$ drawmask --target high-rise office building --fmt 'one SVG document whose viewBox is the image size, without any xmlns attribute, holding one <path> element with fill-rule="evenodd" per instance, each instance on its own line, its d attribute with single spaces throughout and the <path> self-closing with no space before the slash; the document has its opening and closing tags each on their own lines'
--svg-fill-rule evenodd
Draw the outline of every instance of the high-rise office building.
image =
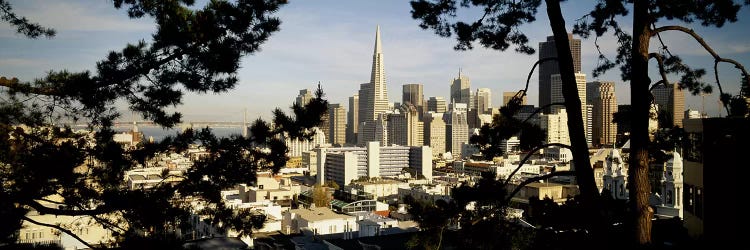
<svg viewBox="0 0 750 250">
<path fill-rule="evenodd" d="M 470 79 L 464 75 L 463 76 L 459 69 L 459 73 L 458 77 L 453 80 L 450 87 L 451 94 L 450 95 L 451 100 L 449 101 L 452 103 L 465 103 L 469 109 L 473 107 L 471 92 L 470 87 Z"/>
<path fill-rule="evenodd" d="M 359 96 L 360 95 L 356 94 L 348 98 L 348 102 L 349 108 L 347 115 L 346 143 L 350 145 L 356 145 L 357 132 L 357 128 L 359 124 L 358 114 L 359 108 Z"/>
<path fill-rule="evenodd" d="M 477 109 L 479 114 L 482 114 L 491 113 L 491 108 L 492 104 L 491 99 L 491 90 L 488 88 L 478 88 L 475 95 L 476 109 Z"/>
<path fill-rule="evenodd" d="M 419 119 L 419 112 L 415 106 L 409 103 L 401 105 L 397 112 L 388 116 L 388 125 L 389 133 L 388 137 L 390 141 L 390 144 L 405 146 L 423 146 L 423 123 Z"/>
<path fill-rule="evenodd" d="M 329 104 L 328 117 L 329 115 L 329 133 L 328 137 L 331 144 L 338 145 L 344 145 L 346 142 L 346 111 L 342 105 L 338 104 Z"/>
<path fill-rule="evenodd" d="M 617 111 L 617 101 L 615 93 L 615 87 L 614 82 L 608 81 L 596 81 L 587 83 L 587 102 L 591 105 L 593 105 L 593 111 L 591 115 L 593 121 L 592 128 L 592 142 L 594 146 L 611 145 L 615 143 L 617 132 L 617 126 L 613 121 L 614 115 Z"/>
<path fill-rule="evenodd" d="M 549 103 L 553 103 L 552 98 L 553 92 L 551 85 L 551 76 L 560 73 L 558 63 L 557 61 L 552 60 L 539 64 L 539 107 L 543 107 Z M 574 72 L 581 72 L 581 40 L 572 38 L 572 34 L 568 34 L 569 45 L 573 59 Z M 549 36 L 545 42 L 539 42 L 539 59 L 554 57 L 557 57 L 557 51 L 553 35 Z M 545 109 L 545 113 L 550 113 L 552 109 Z"/>
<path fill-rule="evenodd" d="M 578 92 L 579 99 L 581 106 L 582 120 L 584 127 L 584 133 L 588 134 L 589 129 L 587 128 L 588 120 L 588 114 L 586 104 L 586 89 L 586 75 L 581 73 L 576 73 L 575 75 Z M 550 77 L 551 81 L 550 87 L 551 93 L 551 103 L 561 103 L 565 102 L 562 92 L 562 80 L 560 74 L 555 74 Z M 560 109 L 565 107 L 560 105 L 556 105 L 551 108 L 553 113 Z M 566 110 L 566 112 L 570 112 L 570 110 Z"/>
<path fill-rule="evenodd" d="M 518 93 L 516 92 L 503 92 L 503 106 L 507 105 L 510 100 Z M 522 99 L 521 105 L 527 105 L 527 96 L 524 96 Z"/>
<path fill-rule="evenodd" d="M 678 126 L 682 127 L 682 121 L 684 117 L 684 113 L 685 109 L 684 104 L 685 100 L 684 91 L 679 89 L 677 84 L 667 84 L 663 85 L 661 84 L 656 86 L 651 90 L 654 97 L 654 101 L 658 106 L 659 112 L 666 116 L 664 120 L 665 120 L 667 124 L 660 124 L 661 127 L 670 128 L 674 126 Z"/>
<path fill-rule="evenodd" d="M 432 148 L 434 156 L 437 156 L 446 152 L 446 124 L 443 118 L 443 113 L 436 113 L 431 111 L 424 115 L 424 143 Z"/>
<path fill-rule="evenodd" d="M 461 153 L 462 145 L 469 142 L 469 130 L 467 110 L 466 104 L 462 103 L 454 103 L 450 112 L 447 113 L 444 117 L 446 120 L 446 151 L 450 151 L 454 159 L 461 159 L 462 157 Z"/>
<path fill-rule="evenodd" d="M 415 84 L 404 84 L 403 87 L 402 104 L 406 104 L 410 103 L 416 107 L 424 106 L 423 84 L 413 83 Z"/>
<path fill-rule="evenodd" d="M 590 147 L 593 145 L 593 118 L 591 114 L 593 113 L 594 105 L 590 104 L 586 104 L 585 106 L 586 108 L 586 112 L 587 116 L 585 118 L 586 123 L 585 124 L 585 132 L 587 145 Z"/>
<path fill-rule="evenodd" d="M 374 49 L 372 65 L 371 78 L 369 83 L 360 84 L 359 97 L 359 109 L 358 116 L 360 123 L 358 126 L 358 133 L 371 133 L 376 132 L 377 124 L 372 121 L 379 120 L 378 115 L 384 113 L 389 110 L 389 104 L 388 100 L 382 48 L 379 25 L 376 30 L 375 44 Z M 378 136 L 374 134 L 358 135 L 358 139 L 362 138 L 366 140 L 372 140 Z M 358 141 L 358 145 L 364 145 L 367 141 Z M 365 123 L 371 123 L 368 128 L 364 128 Z M 381 129 L 385 127 L 381 125 Z"/>
<path fill-rule="evenodd" d="M 437 96 L 439 97 L 430 97 L 427 101 L 428 111 L 431 111 L 437 113 L 445 113 L 447 110 L 447 106 L 446 101 L 443 97 Z"/>
<path fill-rule="evenodd" d="M 309 89 L 303 89 L 299 91 L 299 94 L 296 98 L 295 102 L 298 103 L 303 106 L 310 102 L 313 98 L 313 92 Z"/>
</svg>

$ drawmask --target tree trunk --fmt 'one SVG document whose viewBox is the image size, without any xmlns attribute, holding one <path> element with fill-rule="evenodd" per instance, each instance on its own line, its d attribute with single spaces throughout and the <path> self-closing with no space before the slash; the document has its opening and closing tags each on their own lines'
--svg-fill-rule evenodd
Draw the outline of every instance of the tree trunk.
<svg viewBox="0 0 750 250">
<path fill-rule="evenodd" d="M 649 44 L 651 35 L 651 31 L 649 27 L 648 2 L 644 0 L 636 0 L 634 4 L 633 39 L 631 54 L 631 79 L 632 130 L 630 142 L 631 148 L 628 175 L 628 185 L 631 210 L 631 219 L 630 223 L 633 240 L 640 245 L 646 245 L 651 243 L 651 220 L 653 213 L 648 201 L 651 189 L 648 177 L 649 163 L 647 147 L 649 140 L 648 130 L 649 114 L 651 102 L 650 98 L 635 98 L 650 96 L 649 90 L 650 80 L 648 76 Z"/>
<path fill-rule="evenodd" d="M 568 117 L 568 126 L 575 168 L 576 178 L 580 191 L 582 202 L 590 204 L 598 199 L 598 190 L 595 183 L 593 171 L 590 162 L 588 151 L 588 147 L 584 131 L 584 126 L 580 100 L 574 72 L 573 60 L 569 44 L 568 35 L 565 25 L 565 21 L 562 15 L 560 7 L 559 0 L 546 0 L 547 10 L 551 27 L 555 40 L 558 57 L 559 68 L 562 81 L 562 90 Z"/>
</svg>

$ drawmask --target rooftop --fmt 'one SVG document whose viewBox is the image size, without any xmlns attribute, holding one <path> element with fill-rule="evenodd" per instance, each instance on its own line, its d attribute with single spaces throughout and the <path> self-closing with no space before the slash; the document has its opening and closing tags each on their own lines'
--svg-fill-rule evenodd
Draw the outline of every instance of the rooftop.
<svg viewBox="0 0 750 250">
<path fill-rule="evenodd" d="M 348 219 L 353 217 L 346 215 L 334 213 L 331 209 L 323 207 L 314 207 L 310 208 L 293 209 L 289 211 L 298 215 L 308 221 L 317 221 L 337 219 Z"/>
</svg>

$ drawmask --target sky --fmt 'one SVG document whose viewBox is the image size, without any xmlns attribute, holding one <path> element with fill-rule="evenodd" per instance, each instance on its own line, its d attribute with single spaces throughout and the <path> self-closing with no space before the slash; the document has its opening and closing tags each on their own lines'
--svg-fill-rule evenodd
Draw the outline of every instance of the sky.
<svg viewBox="0 0 750 250">
<path fill-rule="evenodd" d="M 376 26 L 380 25 L 389 100 L 400 103 L 402 84 L 423 83 L 425 97 L 438 96 L 448 97 L 450 84 L 460 71 L 470 78 L 472 89 L 491 88 L 493 107 L 501 106 L 502 92 L 523 90 L 527 75 L 538 56 L 515 53 L 512 49 L 503 52 L 483 48 L 478 44 L 470 51 L 454 51 L 455 38 L 443 38 L 418 27 L 418 21 L 411 18 L 409 2 L 404 0 L 386 0 L 376 1 L 292 0 L 275 14 L 282 20 L 280 31 L 272 35 L 259 52 L 244 57 L 238 75 L 241 83 L 229 93 L 213 94 L 186 94 L 182 104 L 174 109 L 184 114 L 184 121 L 242 121 L 245 108 L 250 120 L 259 117 L 269 119 L 275 107 L 289 108 L 300 89 L 313 89 L 320 83 L 329 101 L 347 106 L 347 98 L 358 92 L 360 83 L 369 82 Z M 9 0 L 17 13 L 43 25 L 57 30 L 58 35 L 51 39 L 30 40 L 19 35 L 6 23 L 0 23 L 0 76 L 31 80 L 41 77 L 50 70 L 82 71 L 95 69 L 96 62 L 103 59 L 109 51 L 122 49 L 127 43 L 135 43 L 142 39 L 148 40 L 155 27 L 151 19 L 129 19 L 125 11 L 114 9 L 110 0 L 77 0 L 55 1 L 33 0 Z M 701 27 L 697 24 L 689 24 L 723 57 L 732 58 L 750 67 L 750 18 L 726 25 L 721 29 Z M 689 65 L 708 69 L 706 81 L 714 86 L 713 59 L 690 36 L 670 31 L 662 36 L 671 51 L 681 56 Z M 582 68 L 588 80 L 615 81 L 618 104 L 630 104 L 629 84 L 621 80 L 619 70 L 613 70 L 595 80 L 591 74 L 598 57 L 593 38 L 582 40 Z M 534 48 L 551 34 L 544 6 L 542 6 L 535 22 L 520 27 Z M 686 95 L 686 108 L 701 110 L 703 106 L 710 117 L 720 115 L 717 93 L 703 97 Z M 574 21 L 589 12 L 595 1 L 576 1 L 564 1 L 562 9 L 570 31 Z M 724 63 L 718 68 L 725 92 L 739 94 L 739 71 Z M 616 47 L 615 39 L 609 34 L 598 41 L 603 53 L 613 59 Z M 538 80 L 535 72 L 529 87 L 529 104 L 538 105 Z M 477 19 L 476 12 L 461 11 L 458 18 Z M 124 121 L 132 118 L 126 106 L 120 104 Z M 747 5 L 737 17 L 750 17 L 750 12 Z M 656 67 L 652 62 L 652 78 L 657 78 Z M 630 23 L 624 19 L 622 24 L 628 31 Z M 672 75 L 669 81 L 677 81 L 679 77 Z"/>
</svg>

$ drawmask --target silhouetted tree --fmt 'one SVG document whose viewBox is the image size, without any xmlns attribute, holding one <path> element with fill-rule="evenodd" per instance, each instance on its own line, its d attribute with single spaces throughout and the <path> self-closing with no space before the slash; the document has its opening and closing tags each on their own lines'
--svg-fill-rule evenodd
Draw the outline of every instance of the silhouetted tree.
<svg viewBox="0 0 750 250">
<path fill-rule="evenodd" d="M 161 1 L 141 0 L 114 0 L 114 7 L 126 9 L 130 18 L 152 17 L 158 27 L 150 40 L 129 44 L 120 51 L 113 51 L 97 63 L 95 72 L 50 71 L 46 76 L 30 81 L 8 78 L 0 80 L 0 189 L 0 218 L 2 222 L 0 240 L 14 242 L 13 234 L 23 221 L 56 229 L 67 233 L 93 248 L 62 225 L 52 225 L 38 222 L 26 216 L 29 211 L 62 216 L 85 216 L 93 219 L 118 237 L 118 245 L 130 247 L 179 244 L 175 229 L 190 229 L 194 201 L 205 208 L 199 213 L 221 230 L 234 229 L 243 234 L 249 234 L 252 228 L 262 226 L 262 218 L 228 208 L 221 200 L 220 191 L 240 184 L 255 182 L 257 170 L 277 171 L 287 162 L 286 147 L 280 135 L 309 139 L 313 136 L 312 128 L 320 123 L 327 106 L 320 87 L 312 101 L 303 106 L 296 104 L 292 106 L 293 115 L 276 108 L 272 123 L 258 119 L 251 125 L 249 137 L 216 138 L 208 128 L 198 131 L 190 129 L 162 141 L 127 151 L 113 141 L 113 121 L 121 116 L 114 103 L 123 101 L 130 110 L 164 127 L 171 127 L 181 122 L 181 114 L 167 110 L 181 103 L 184 92 L 221 93 L 230 90 L 238 84 L 237 72 L 241 57 L 257 52 L 270 35 L 279 30 L 280 21 L 272 15 L 287 1 L 268 0 L 211 1 L 202 6 L 194 6 L 194 0 Z M 191 143 L 200 143 L 207 149 L 208 156 L 199 160 L 182 176 L 183 180 L 177 184 L 161 183 L 150 189 L 127 189 L 123 183 L 125 171 L 144 164 L 155 154 L 163 152 L 183 152 Z M 2 18 L 28 37 L 53 36 L 54 32 L 15 15 L 6 1 L 0 1 Z M 88 133 L 73 133 L 66 121 L 84 121 L 88 126 Z"/>
<path fill-rule="evenodd" d="M 650 90 L 654 85 L 671 83 L 667 80 L 667 73 L 681 73 L 680 88 L 687 88 L 694 94 L 711 91 L 711 87 L 700 80 L 706 70 L 692 68 L 684 64 L 680 58 L 671 53 L 661 39 L 660 33 L 670 31 L 682 32 L 691 36 L 715 59 L 714 72 L 721 61 L 732 64 L 741 71 L 742 97 L 749 97 L 750 79 L 747 72 L 738 61 L 721 57 L 693 30 L 680 26 L 657 26 L 658 21 L 677 19 L 688 24 L 700 20 L 701 25 L 721 27 L 726 21 L 735 22 L 742 3 L 730 0 L 712 1 L 699 1 L 635 0 L 623 1 L 601 0 L 595 5 L 593 10 L 575 25 L 573 32 L 586 38 L 593 33 L 599 38 L 611 30 L 618 41 L 617 57 L 614 63 L 601 54 L 599 66 L 593 71 L 595 77 L 619 64 L 623 80 L 631 81 L 631 96 L 650 96 Z M 455 34 L 458 42 L 455 48 L 459 50 L 472 49 L 474 40 L 486 47 L 504 51 L 512 45 L 516 46 L 516 51 L 529 54 L 535 51 L 527 45 L 528 39 L 518 28 L 521 24 L 534 21 L 536 12 L 542 1 L 511 1 L 491 0 L 487 1 L 420 0 L 412 2 L 412 16 L 421 21 L 420 27 L 433 30 L 440 36 L 448 37 Z M 563 83 L 563 93 L 568 116 L 573 159 L 576 163 L 576 176 L 581 192 L 581 201 L 585 204 L 597 200 L 592 170 L 590 166 L 583 134 L 580 105 L 577 97 L 571 59 L 565 27 L 558 0 L 546 0 L 547 10 L 559 57 L 557 58 Z M 650 189 L 648 182 L 648 123 L 651 100 L 647 98 L 635 98 L 632 102 L 632 123 L 629 183 L 632 216 L 629 222 L 633 243 L 650 244 L 652 209 L 647 205 Z M 474 22 L 455 21 L 457 8 L 474 6 L 480 8 L 482 16 Z M 715 74 L 723 104 L 729 105 L 731 100 L 736 100 L 737 107 L 727 113 L 748 111 L 742 103 L 742 98 L 734 98 L 722 91 L 717 72 Z M 648 62 L 652 58 L 658 63 L 661 79 L 653 85 L 648 75 Z M 627 16 L 631 8 L 633 13 L 633 31 L 629 33 L 620 27 L 617 17 Z M 662 45 L 659 52 L 649 51 L 650 38 L 658 38 Z M 625 6 L 632 3 L 632 7 Z"/>
</svg>

